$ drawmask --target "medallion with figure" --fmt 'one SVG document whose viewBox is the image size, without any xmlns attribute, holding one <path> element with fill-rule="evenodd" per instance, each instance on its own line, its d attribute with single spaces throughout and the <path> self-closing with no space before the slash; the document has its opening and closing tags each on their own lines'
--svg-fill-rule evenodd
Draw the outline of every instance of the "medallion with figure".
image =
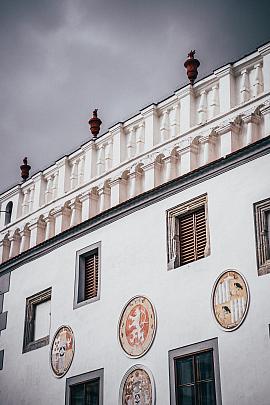
<svg viewBox="0 0 270 405">
<path fill-rule="evenodd" d="M 231 331 L 237 329 L 245 319 L 248 310 L 249 302 L 249 292 L 247 283 L 243 276 L 234 270 L 227 270 L 220 275 L 214 286 L 212 296 L 212 307 L 214 316 L 219 325 L 226 331 Z"/>
<path fill-rule="evenodd" d="M 73 359 L 74 353 L 74 335 L 72 329 L 68 326 L 61 326 L 56 332 L 51 345 L 50 356 L 50 362 L 51 368 L 54 374 L 57 378 L 61 378 L 66 374 L 70 367 Z"/>
<path fill-rule="evenodd" d="M 155 386 L 153 377 L 151 372 L 147 368 L 142 365 L 134 365 L 127 371 L 122 380 L 120 388 L 119 405 L 155 405 Z"/>
<path fill-rule="evenodd" d="M 143 356 L 149 349 L 154 339 L 156 330 L 156 317 L 154 308 L 150 301 L 145 296 L 136 296 L 127 303 L 122 312 L 119 323 L 119 341 L 124 351 L 130 356 L 136 358 Z"/>
</svg>

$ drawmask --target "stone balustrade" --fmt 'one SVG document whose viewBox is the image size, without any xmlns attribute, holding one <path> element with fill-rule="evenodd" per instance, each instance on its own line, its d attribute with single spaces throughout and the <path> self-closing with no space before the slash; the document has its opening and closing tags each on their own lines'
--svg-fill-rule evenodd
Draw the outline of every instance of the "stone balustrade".
<svg viewBox="0 0 270 405">
<path fill-rule="evenodd" d="M 234 64 L 222 67 L 193 86 L 186 86 L 167 99 L 156 105 L 151 105 L 124 123 L 120 123 L 110 128 L 108 132 L 95 141 L 90 141 L 69 156 L 61 159 L 43 172 L 38 173 L 24 183 L 0 195 L 1 210 L 4 210 L 9 202 L 13 203 L 11 219 L 7 224 L 5 213 L 0 214 L 0 263 L 5 261 L 50 238 L 120 203 L 233 152 L 270 134 L 270 43 L 255 52 Z"/>
</svg>

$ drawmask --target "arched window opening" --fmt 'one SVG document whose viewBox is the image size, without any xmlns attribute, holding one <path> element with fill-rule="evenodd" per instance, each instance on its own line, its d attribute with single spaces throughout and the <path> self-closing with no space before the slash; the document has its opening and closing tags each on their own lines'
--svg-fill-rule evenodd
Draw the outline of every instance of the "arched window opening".
<svg viewBox="0 0 270 405">
<path fill-rule="evenodd" d="M 13 202 L 11 201 L 7 204 L 5 212 L 5 220 L 4 225 L 6 225 L 10 223 L 11 221 L 12 210 L 13 206 Z"/>
</svg>

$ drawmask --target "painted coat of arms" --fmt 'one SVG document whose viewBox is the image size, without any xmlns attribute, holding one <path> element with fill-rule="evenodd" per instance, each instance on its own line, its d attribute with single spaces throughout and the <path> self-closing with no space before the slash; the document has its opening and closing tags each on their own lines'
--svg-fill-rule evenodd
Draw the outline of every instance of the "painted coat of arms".
<svg viewBox="0 0 270 405">
<path fill-rule="evenodd" d="M 51 345 L 50 358 L 50 362 L 52 370 L 55 376 L 59 378 L 64 376 L 67 372 L 72 362 L 74 353 L 74 335 L 72 329 L 68 326 L 61 326 L 56 332 L 53 340 Z"/>
<path fill-rule="evenodd" d="M 213 313 L 220 326 L 225 330 L 235 330 L 243 321 L 247 313 L 249 302 L 249 292 L 247 284 L 244 278 L 237 272 L 233 270 L 228 270 L 221 274 L 214 286 L 212 298 Z"/>
<path fill-rule="evenodd" d="M 150 301 L 146 297 L 138 296 L 131 299 L 126 305 L 121 315 L 119 323 L 119 341 L 124 351 L 131 357 L 141 357 L 149 350 L 154 338 L 156 330 L 156 318 L 154 309 Z"/>
<path fill-rule="evenodd" d="M 131 368 L 125 375 L 122 381 L 120 391 L 120 405 L 154 405 L 154 394 L 154 382 L 152 376 L 143 366 L 137 365 Z"/>
</svg>

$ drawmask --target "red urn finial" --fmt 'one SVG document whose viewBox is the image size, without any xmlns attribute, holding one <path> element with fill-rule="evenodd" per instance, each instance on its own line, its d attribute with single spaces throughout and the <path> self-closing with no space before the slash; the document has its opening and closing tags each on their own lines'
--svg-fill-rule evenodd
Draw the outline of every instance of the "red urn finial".
<svg viewBox="0 0 270 405">
<path fill-rule="evenodd" d="M 89 121 L 90 130 L 93 136 L 93 140 L 96 140 L 97 138 L 97 136 L 100 130 L 100 126 L 102 123 L 102 121 L 97 117 L 97 113 L 98 109 L 95 109 L 93 112 L 93 116 Z"/>
<path fill-rule="evenodd" d="M 188 78 L 190 81 L 191 85 L 193 85 L 195 80 L 196 80 L 198 74 L 198 70 L 197 69 L 200 65 L 200 61 L 194 58 L 195 50 L 193 51 L 191 50 L 188 54 L 188 59 L 185 61 L 184 66 L 187 70 L 187 74 Z"/>
<path fill-rule="evenodd" d="M 23 160 L 23 162 L 24 164 L 20 166 L 21 172 L 21 176 L 24 182 L 25 181 L 26 181 L 29 176 L 29 172 L 31 168 L 30 164 L 29 166 L 27 162 L 27 158 L 26 156 Z"/>
</svg>

